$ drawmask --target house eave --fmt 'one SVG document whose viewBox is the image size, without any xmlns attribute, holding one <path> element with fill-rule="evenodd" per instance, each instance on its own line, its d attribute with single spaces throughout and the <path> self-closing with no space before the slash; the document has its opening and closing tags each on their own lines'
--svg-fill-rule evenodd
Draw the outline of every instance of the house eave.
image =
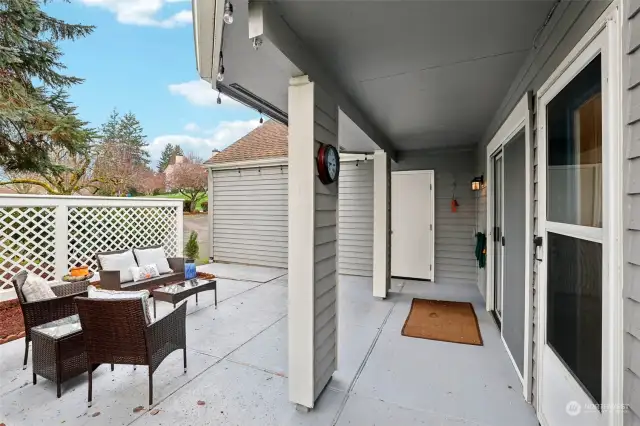
<svg viewBox="0 0 640 426">
<path fill-rule="evenodd" d="M 219 66 L 220 56 L 222 45 L 223 17 L 224 4 L 224 0 L 192 0 L 192 6 L 194 26 L 194 41 L 196 53 L 196 65 L 200 77 L 209 82 L 213 82 Z"/>
</svg>

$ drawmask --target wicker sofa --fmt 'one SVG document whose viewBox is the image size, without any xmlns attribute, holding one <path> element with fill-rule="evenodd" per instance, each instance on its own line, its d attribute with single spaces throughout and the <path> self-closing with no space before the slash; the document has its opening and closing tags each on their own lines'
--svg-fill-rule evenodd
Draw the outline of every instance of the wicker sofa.
<svg viewBox="0 0 640 426">
<path fill-rule="evenodd" d="M 180 257 L 172 258 L 167 258 L 170 268 L 174 271 L 171 273 L 161 274 L 160 276 L 134 282 L 121 282 L 120 271 L 116 270 L 104 270 L 100 260 L 100 256 L 125 253 L 130 250 L 122 250 L 118 251 L 96 253 L 96 258 L 99 270 L 100 278 L 100 287 L 104 289 L 113 290 L 128 290 L 133 291 L 138 290 L 149 289 L 170 283 L 179 281 L 184 279 L 185 259 Z M 152 246 L 150 247 L 142 247 L 138 249 L 156 248 L 161 246 Z"/>
</svg>

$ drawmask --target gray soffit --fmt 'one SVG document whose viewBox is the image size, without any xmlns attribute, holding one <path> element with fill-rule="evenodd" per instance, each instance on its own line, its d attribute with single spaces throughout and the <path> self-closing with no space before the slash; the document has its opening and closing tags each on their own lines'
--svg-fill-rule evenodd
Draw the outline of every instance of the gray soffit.
<svg viewBox="0 0 640 426">
<path fill-rule="evenodd" d="M 418 150 L 473 145 L 480 140 L 532 47 L 534 38 L 552 7 L 554 1 L 474 1 L 279 1 L 265 5 L 286 27 L 306 48 L 306 54 L 312 57 L 329 72 L 363 116 L 391 141 L 394 150 Z M 267 39 L 260 50 L 254 51 L 248 36 L 247 1 L 234 1 L 235 23 L 225 30 L 223 50 L 226 73 L 225 84 L 237 83 L 287 113 L 287 90 L 290 77 L 311 72 L 299 68 Z"/>
</svg>

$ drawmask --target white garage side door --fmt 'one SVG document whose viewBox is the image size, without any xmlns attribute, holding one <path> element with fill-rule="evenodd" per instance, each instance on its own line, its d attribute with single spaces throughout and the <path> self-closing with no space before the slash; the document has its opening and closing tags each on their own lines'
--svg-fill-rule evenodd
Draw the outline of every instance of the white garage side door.
<svg viewBox="0 0 640 426">
<path fill-rule="evenodd" d="M 208 201 L 213 210 L 213 261 L 239 263 L 284 268 L 288 267 L 288 172 L 287 165 L 246 169 L 213 170 L 213 200 Z"/>
<path fill-rule="evenodd" d="M 373 161 L 344 162 L 341 165 L 339 184 L 339 268 L 341 274 L 372 276 L 373 264 L 373 199 L 374 195 L 373 182 Z"/>
</svg>

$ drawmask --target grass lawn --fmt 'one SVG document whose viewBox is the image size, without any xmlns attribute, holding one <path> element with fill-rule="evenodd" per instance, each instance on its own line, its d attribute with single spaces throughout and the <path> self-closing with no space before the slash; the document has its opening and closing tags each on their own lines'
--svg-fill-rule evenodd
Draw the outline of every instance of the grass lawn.
<svg viewBox="0 0 640 426">
<path fill-rule="evenodd" d="M 181 199 L 185 199 L 187 198 L 183 195 L 179 193 L 175 193 L 171 194 L 163 194 L 154 196 L 150 196 L 150 197 L 157 198 L 168 198 Z M 206 202 L 208 200 L 208 196 L 206 195 L 200 199 L 196 204 L 196 209 L 198 210 L 202 210 L 202 202 Z"/>
</svg>

